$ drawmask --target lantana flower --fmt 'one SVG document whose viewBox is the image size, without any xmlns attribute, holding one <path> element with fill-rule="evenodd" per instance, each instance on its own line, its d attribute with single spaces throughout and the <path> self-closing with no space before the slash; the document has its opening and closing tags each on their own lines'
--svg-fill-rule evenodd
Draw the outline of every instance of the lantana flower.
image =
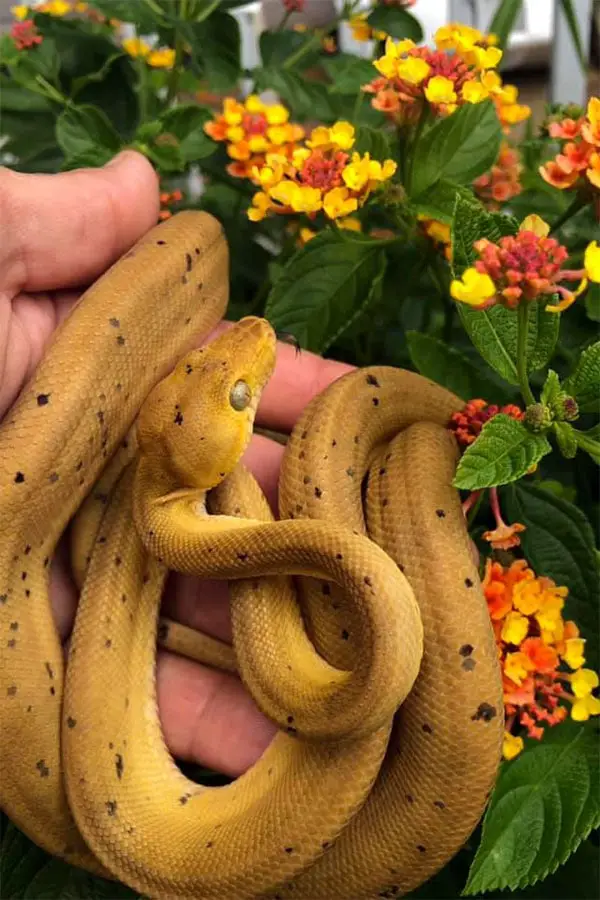
<svg viewBox="0 0 600 900">
<path fill-rule="evenodd" d="M 250 178 L 255 167 L 264 165 L 267 153 L 274 153 L 289 158 L 305 133 L 303 127 L 289 121 L 289 111 L 281 104 L 266 104 L 256 95 L 249 95 L 243 103 L 231 98 L 224 98 L 222 112 L 204 126 L 204 130 L 212 139 L 226 144 L 228 156 L 233 160 L 226 169 L 234 177 Z"/>
<path fill-rule="evenodd" d="M 534 301 L 546 296 L 551 298 L 558 294 L 561 301 L 546 305 L 546 311 L 560 312 L 569 307 L 586 288 L 589 281 L 600 282 L 600 250 L 596 241 L 589 244 L 584 254 L 584 268 L 577 270 L 562 269 L 562 265 L 568 258 L 568 250 L 554 238 L 549 237 L 550 226 L 537 215 L 530 215 L 522 222 L 517 236 L 503 236 L 497 244 L 487 239 L 476 240 L 474 247 L 479 257 L 472 267 L 466 269 L 461 278 L 451 281 L 450 293 L 454 299 L 480 309 L 485 309 L 497 304 L 513 309 L 522 303 Z M 574 292 L 562 285 L 561 281 L 580 281 Z"/>
<path fill-rule="evenodd" d="M 123 39 L 122 46 L 127 54 L 133 58 L 139 58 L 144 59 L 147 64 L 154 68 L 172 69 L 175 61 L 175 51 L 171 48 L 153 48 L 145 41 L 137 37 Z"/>
<path fill-rule="evenodd" d="M 437 30 L 435 35 L 436 49 L 418 45 L 408 39 L 397 42 L 387 38 L 384 55 L 372 63 L 380 75 L 362 89 L 375 95 L 371 104 L 399 124 L 416 121 L 426 103 L 436 116 L 447 116 L 466 103 L 478 103 L 488 98 L 493 98 L 498 110 L 503 105 L 514 105 L 516 87 L 511 93 L 494 70 L 502 56 L 502 51 L 493 44 L 493 38 L 475 29 L 460 25 L 449 25 Z"/>
<path fill-rule="evenodd" d="M 10 36 L 17 50 L 26 50 L 42 43 L 43 38 L 32 19 L 25 19 L 13 23 L 10 32 Z"/>
<path fill-rule="evenodd" d="M 586 114 L 575 120 L 568 117 L 560 121 L 552 122 L 548 128 L 550 136 L 562 142 L 561 152 L 551 160 L 540 167 L 539 172 L 546 182 L 561 190 L 587 186 L 600 191 L 600 97 L 591 97 L 588 103 Z"/>
<path fill-rule="evenodd" d="M 568 592 L 566 587 L 557 586 L 552 579 L 538 576 L 523 558 L 505 566 L 487 559 L 483 587 L 495 635 L 502 672 L 506 724 L 503 747 L 504 759 L 513 759 L 523 750 L 523 733 L 539 741 L 544 735 L 544 726 L 554 726 L 570 715 L 576 721 L 585 721 L 591 716 L 600 715 L 600 702 L 594 694 L 599 682 L 597 673 L 584 667 L 584 642 L 576 624 L 563 618 L 563 611 Z"/>
<path fill-rule="evenodd" d="M 518 149 L 510 146 L 507 142 L 503 142 L 496 161 L 489 172 L 485 173 L 474 180 L 473 185 L 475 192 L 484 203 L 488 209 L 494 211 L 500 209 L 501 205 L 521 193 L 522 187 L 520 179 L 523 169 Z"/>
<path fill-rule="evenodd" d="M 349 122 L 339 121 L 331 127 L 320 126 L 314 129 L 304 144 L 293 151 L 290 159 L 279 153 L 267 153 L 265 165 L 253 169 L 253 180 L 263 188 L 254 196 L 247 216 L 253 221 L 260 221 L 270 212 L 283 214 L 303 213 L 312 218 L 321 210 L 330 221 L 348 217 L 365 203 L 372 192 L 393 176 L 397 165 L 391 158 L 382 162 L 370 158 L 369 152 L 363 155 L 352 151 L 355 141 L 355 129 Z"/>
</svg>

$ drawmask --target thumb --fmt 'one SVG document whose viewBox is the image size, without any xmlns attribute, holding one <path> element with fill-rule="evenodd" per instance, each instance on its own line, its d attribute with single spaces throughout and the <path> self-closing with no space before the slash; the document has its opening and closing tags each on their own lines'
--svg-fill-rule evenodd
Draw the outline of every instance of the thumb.
<svg viewBox="0 0 600 900">
<path fill-rule="evenodd" d="M 81 285 L 91 282 L 105 270 L 157 221 L 159 206 L 158 178 L 150 162 L 138 152 L 126 150 L 99 169 L 82 169 L 56 174 L 22 174 L 0 167 L 0 218 L 2 233 L 0 244 L 0 291 L 13 296 L 20 291 L 42 291 Z"/>
</svg>

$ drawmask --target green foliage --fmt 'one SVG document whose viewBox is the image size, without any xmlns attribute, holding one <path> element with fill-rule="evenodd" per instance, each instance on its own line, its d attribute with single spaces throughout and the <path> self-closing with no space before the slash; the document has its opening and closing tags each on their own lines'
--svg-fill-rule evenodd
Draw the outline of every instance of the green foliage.
<svg viewBox="0 0 600 900">
<path fill-rule="evenodd" d="M 411 359 L 417 370 L 425 376 L 449 389 L 466 401 L 475 396 L 482 396 L 491 402 L 499 395 L 498 385 L 467 357 L 459 351 L 433 336 L 410 330 L 406 335 Z"/>
<path fill-rule="evenodd" d="M 567 723 L 547 731 L 541 744 L 531 747 L 517 759 L 504 766 L 484 819 L 482 837 L 464 893 L 474 895 L 493 890 L 508 888 L 514 890 L 534 884 L 556 870 L 600 822 L 600 809 L 597 790 L 599 775 L 597 744 L 593 728 Z"/>
<path fill-rule="evenodd" d="M 456 487 L 470 491 L 510 483 L 524 476 L 532 466 L 539 462 L 542 457 L 551 451 L 551 447 L 544 435 L 532 433 L 520 422 L 505 414 L 498 414 L 486 423 L 476 441 L 467 448 L 460 461 L 454 481 Z"/>
<path fill-rule="evenodd" d="M 396 6 L 379 5 L 375 7 L 368 17 L 368 23 L 371 28 L 381 31 L 396 39 L 410 39 L 417 43 L 423 41 L 423 30 L 417 18 L 406 10 Z"/>
<path fill-rule="evenodd" d="M 490 25 L 490 33 L 495 34 L 498 39 L 498 44 L 501 48 L 505 48 L 510 34 L 519 14 L 522 10 L 523 6 L 523 0 L 501 0 Z"/>
</svg>

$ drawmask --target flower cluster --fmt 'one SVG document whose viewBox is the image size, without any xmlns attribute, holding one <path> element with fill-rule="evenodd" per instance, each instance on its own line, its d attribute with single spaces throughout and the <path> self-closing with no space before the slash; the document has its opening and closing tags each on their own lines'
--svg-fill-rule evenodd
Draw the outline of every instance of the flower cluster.
<svg viewBox="0 0 600 900">
<path fill-rule="evenodd" d="M 11 12 L 15 18 L 21 21 L 25 20 L 32 13 L 44 13 L 56 17 L 62 17 L 72 12 L 86 12 L 88 8 L 88 4 L 77 0 L 49 0 L 46 2 L 40 2 L 34 3 L 31 7 L 26 5 L 18 5 L 11 7 Z"/>
<path fill-rule="evenodd" d="M 122 47 L 127 54 L 133 58 L 138 58 L 142 59 L 150 66 L 154 68 L 172 69 L 175 61 L 175 53 L 174 49 L 166 47 L 153 47 L 145 41 L 137 37 L 124 39 L 122 43 Z"/>
<path fill-rule="evenodd" d="M 339 121 L 331 127 L 320 126 L 313 129 L 304 146 L 292 150 L 291 159 L 280 153 L 267 153 L 265 165 L 253 169 L 253 180 L 263 188 L 254 195 L 248 217 L 253 221 L 260 221 L 271 211 L 277 213 L 305 213 L 312 219 L 321 209 L 329 220 L 336 220 L 348 216 L 364 204 L 373 191 L 393 176 L 396 170 L 396 163 L 390 159 L 381 162 L 371 159 L 369 154 L 350 153 L 355 142 L 355 129 L 349 122 Z"/>
<path fill-rule="evenodd" d="M 509 416 L 518 421 L 524 420 L 524 413 L 518 406 L 511 404 L 500 407 L 494 404 L 488 404 L 485 400 L 478 398 L 469 401 L 463 409 L 453 414 L 450 421 L 449 427 L 454 433 L 460 447 L 465 448 L 474 442 L 487 422 L 499 413 Z"/>
<path fill-rule="evenodd" d="M 557 188 L 563 190 L 585 185 L 591 185 L 593 189 L 600 190 L 600 97 L 592 97 L 589 101 L 586 114 L 577 119 L 567 118 L 550 123 L 548 130 L 550 136 L 562 142 L 561 152 L 552 160 L 541 166 L 539 170 L 545 181 Z"/>
<path fill-rule="evenodd" d="M 354 40 L 358 42 L 366 42 L 372 40 L 384 40 L 387 36 L 386 32 L 377 29 L 373 29 L 368 22 L 368 13 L 357 13 L 349 19 L 349 26 Z"/>
<path fill-rule="evenodd" d="M 165 191 L 161 191 L 160 196 L 160 200 L 161 208 L 159 214 L 159 220 L 163 221 L 172 216 L 171 206 L 180 203 L 183 198 L 182 190 L 177 189 L 171 192 Z"/>
<path fill-rule="evenodd" d="M 517 122 L 530 113 L 527 107 L 517 109 L 515 88 L 503 85 L 502 80 L 494 70 L 502 56 L 502 51 L 493 44 L 493 38 L 467 26 L 453 24 L 439 29 L 434 36 L 436 50 L 426 46 L 417 46 L 412 40 L 403 40 L 397 43 L 388 38 L 383 56 L 373 62 L 380 75 L 363 87 L 364 91 L 375 95 L 372 101 L 373 107 L 385 113 L 398 124 L 416 121 L 426 103 L 436 116 L 447 116 L 466 103 L 478 103 L 491 97 L 496 104 L 502 122 L 511 117 L 507 110 L 512 109 L 512 119 Z"/>
<path fill-rule="evenodd" d="M 598 675 L 592 670 L 583 668 L 585 640 L 581 638 L 576 623 L 563 620 L 562 612 L 568 592 L 568 588 L 557 586 L 551 579 L 537 576 L 524 560 L 517 560 L 507 567 L 487 559 L 483 587 L 495 635 L 502 671 L 506 722 L 503 753 L 505 758 L 512 759 L 523 750 L 523 738 L 515 732 L 524 728 L 529 737 L 540 740 L 544 733 L 544 725 L 553 726 L 567 718 L 569 708 L 574 721 L 585 721 L 591 716 L 600 714 L 600 702 L 592 693 L 599 683 Z"/>
<path fill-rule="evenodd" d="M 10 36 L 17 50 L 22 50 L 29 49 L 37 45 L 41 44 L 43 39 L 32 20 L 19 21 L 14 22 L 10 31 Z"/>
<path fill-rule="evenodd" d="M 554 238 L 549 237 L 549 225 L 535 214 L 524 219 L 516 236 L 503 236 L 497 244 L 485 238 L 475 242 L 474 247 L 479 256 L 473 267 L 466 269 L 461 280 L 452 280 L 450 291 L 454 299 L 480 309 L 485 309 L 497 304 L 515 309 L 521 302 L 531 302 L 545 296 L 552 296 L 559 294 L 562 299 L 558 303 L 546 305 L 546 311 L 560 312 L 572 304 L 580 293 L 587 287 L 588 281 L 600 282 L 600 248 L 595 241 L 589 244 L 584 254 L 584 268 L 579 270 L 561 269 L 568 256 L 568 250 Z M 558 283 L 563 280 L 581 282 L 574 292 Z"/>
<path fill-rule="evenodd" d="M 267 153 L 274 153 L 289 160 L 298 142 L 303 139 L 305 133 L 302 127 L 289 121 L 289 111 L 281 104 L 265 105 L 257 95 L 249 95 L 242 104 L 232 98 L 226 98 L 223 103 L 222 112 L 204 126 L 204 130 L 213 140 L 225 143 L 228 155 L 233 162 L 226 169 L 234 177 L 251 178 L 254 168 L 264 165 Z"/>
<path fill-rule="evenodd" d="M 497 210 L 504 203 L 521 193 L 522 189 L 520 179 L 523 169 L 519 152 L 516 148 L 512 148 L 508 143 L 504 142 L 501 146 L 497 160 L 490 171 L 478 177 L 473 183 L 473 187 L 476 193 L 490 210 Z"/>
</svg>

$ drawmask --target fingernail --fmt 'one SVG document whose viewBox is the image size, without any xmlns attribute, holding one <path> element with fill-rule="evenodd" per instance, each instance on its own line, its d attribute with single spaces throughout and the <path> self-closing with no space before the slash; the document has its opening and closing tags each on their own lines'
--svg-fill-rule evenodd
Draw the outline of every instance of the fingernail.
<svg viewBox="0 0 600 900">
<path fill-rule="evenodd" d="M 104 166 L 104 168 L 109 168 L 120 165 L 128 158 L 132 156 L 136 152 L 129 149 L 124 149 L 117 154 L 107 162 Z"/>
</svg>

